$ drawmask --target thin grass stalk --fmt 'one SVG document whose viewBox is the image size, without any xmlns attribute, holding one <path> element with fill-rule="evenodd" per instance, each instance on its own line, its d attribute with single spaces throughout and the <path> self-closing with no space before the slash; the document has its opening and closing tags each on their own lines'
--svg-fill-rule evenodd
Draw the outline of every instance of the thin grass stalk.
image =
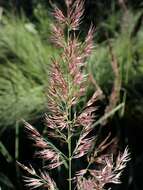
<svg viewBox="0 0 143 190">
<path fill-rule="evenodd" d="M 69 130 L 71 130 L 69 126 L 68 131 L 68 154 L 69 158 L 68 156 L 69 161 L 69 165 L 68 170 L 69 170 L 68 175 L 70 176 L 68 176 L 69 190 L 73 189 L 72 188 L 72 183 L 71 185 L 72 180 L 71 182 L 72 175 L 71 177 L 72 173 L 71 175 L 72 169 L 72 163 L 71 150 L 71 131 Z"/>
<path fill-rule="evenodd" d="M 18 121 L 16 121 L 15 130 L 15 160 L 18 160 L 19 158 L 19 141 L 20 127 L 20 122 Z M 17 183 L 19 186 L 20 187 L 21 187 L 21 183 L 19 182 L 20 176 L 20 171 L 18 166 L 16 165 L 15 164 L 16 171 Z"/>
<path fill-rule="evenodd" d="M 127 63 L 125 77 L 125 86 L 128 84 L 129 80 L 129 76 L 131 68 L 132 60 L 131 54 L 132 52 L 132 44 L 129 40 L 128 45 L 127 56 L 128 60 L 127 58 Z M 126 103 L 127 93 L 126 89 L 125 88 L 123 95 L 123 103 L 125 104 Z M 121 110 L 121 111 L 120 115 L 123 116 L 125 111 L 125 105 Z"/>
<path fill-rule="evenodd" d="M 71 148 L 71 140 L 72 136 L 71 131 L 71 125 L 70 121 L 71 117 L 71 108 L 69 108 L 68 115 L 66 115 L 70 117 L 68 118 L 69 120 L 68 135 L 68 154 L 69 164 L 68 162 L 69 166 L 68 168 L 69 172 L 68 170 L 68 176 L 69 190 L 73 189 L 72 188 L 72 180 L 71 182 L 72 176 L 72 160 L 71 155 L 72 157 Z M 69 45 L 68 42 L 69 44 L 70 35 L 70 31 L 68 27 L 67 36 L 67 45 Z M 70 85 L 69 88 L 70 90 Z M 69 11 L 68 9 L 67 11 Z"/>
<path fill-rule="evenodd" d="M 2 142 L 0 140 L 0 151 L 5 158 L 8 163 L 11 163 L 13 160 L 12 156 L 10 154 Z"/>
<path fill-rule="evenodd" d="M 100 124 L 101 124 L 107 119 L 112 116 L 118 111 L 123 108 L 124 108 L 125 105 L 123 101 L 122 103 L 121 103 L 109 112 L 104 115 L 95 122 L 92 126 L 93 128 Z"/>
<path fill-rule="evenodd" d="M 19 156 L 19 123 L 17 120 L 15 128 L 15 159 L 18 160 Z"/>
</svg>

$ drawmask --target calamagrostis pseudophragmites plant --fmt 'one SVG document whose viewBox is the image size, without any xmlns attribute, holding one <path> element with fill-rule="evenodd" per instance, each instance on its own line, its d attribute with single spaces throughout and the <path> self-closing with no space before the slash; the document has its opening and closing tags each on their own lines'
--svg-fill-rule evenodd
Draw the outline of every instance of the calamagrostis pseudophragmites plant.
<svg viewBox="0 0 143 190">
<path fill-rule="evenodd" d="M 101 157 L 102 168 L 90 169 L 90 161 L 86 168 L 76 172 L 73 174 L 72 169 L 72 165 L 74 161 L 86 155 L 92 148 L 95 141 L 95 136 L 92 136 L 93 125 L 95 118 L 94 114 L 96 109 L 93 104 L 101 95 L 100 89 L 96 91 L 80 113 L 76 108 L 81 96 L 83 96 L 86 89 L 86 76 L 84 73 L 84 66 L 93 49 L 93 38 L 94 28 L 91 26 L 86 37 L 84 42 L 79 42 L 76 32 L 79 28 L 80 23 L 84 12 L 84 1 L 80 0 L 65 0 L 67 8 L 65 15 L 57 6 L 54 6 L 53 14 L 55 18 L 55 22 L 52 26 L 52 37 L 51 39 L 53 43 L 63 51 L 58 58 L 52 58 L 51 63 L 50 76 L 48 88 L 48 107 L 49 111 L 46 117 L 46 121 L 47 133 L 50 137 L 58 139 L 67 149 L 67 154 L 64 153 L 51 142 L 41 136 L 37 130 L 29 124 L 25 122 L 26 130 L 28 131 L 29 137 L 33 140 L 34 144 L 37 149 L 36 156 L 45 160 L 48 161 L 47 169 L 52 169 L 57 168 L 63 164 L 68 171 L 67 181 L 68 179 L 68 189 L 70 190 L 73 188 L 79 190 L 102 190 L 107 183 L 120 183 L 120 176 L 129 158 L 128 149 L 125 149 L 124 153 L 118 155 L 115 162 L 113 162 L 113 156 L 109 154 Z M 56 183 L 52 180 L 47 171 L 41 170 L 37 173 L 31 165 L 29 168 L 21 164 L 19 165 L 29 173 L 29 177 L 25 177 L 26 186 L 30 189 L 40 188 L 52 190 L 58 189 Z M 76 144 L 75 141 L 75 135 L 76 137 Z M 88 173 L 88 175 L 84 174 Z"/>
</svg>

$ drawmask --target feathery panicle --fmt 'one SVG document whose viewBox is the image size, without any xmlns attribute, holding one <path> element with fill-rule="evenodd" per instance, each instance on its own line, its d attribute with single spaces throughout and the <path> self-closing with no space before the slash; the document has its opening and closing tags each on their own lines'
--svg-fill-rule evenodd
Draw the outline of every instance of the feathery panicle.
<svg viewBox="0 0 143 190">
<path fill-rule="evenodd" d="M 76 108 L 75 104 L 78 103 L 86 88 L 86 84 L 85 82 L 86 76 L 83 71 L 85 66 L 84 64 L 94 48 L 93 41 L 94 28 L 91 26 L 85 39 L 85 42 L 80 42 L 76 36 L 76 32 L 79 28 L 84 11 L 84 0 L 65 0 L 67 10 L 65 14 L 55 5 L 53 14 L 56 21 L 54 25 L 52 25 L 53 35 L 51 39 L 56 46 L 60 47 L 62 51 L 59 57 L 51 60 L 52 64 L 51 65 L 48 92 L 48 115 L 46 115 L 46 122 L 48 131 L 48 135 L 62 139 L 64 143 L 66 143 L 69 153 L 65 154 L 57 148 L 54 144 L 43 138 L 37 130 L 33 128 L 30 124 L 26 123 L 26 128 L 29 134 L 29 136 L 33 141 L 38 150 L 35 155 L 39 158 L 41 158 L 47 161 L 47 168 L 52 169 L 64 164 L 68 171 L 68 176 L 69 190 L 73 189 L 72 188 L 71 180 L 76 178 L 77 182 L 77 190 L 92 190 L 96 189 L 101 190 L 106 183 L 120 183 L 120 176 L 123 170 L 126 166 L 126 164 L 129 159 L 128 149 L 126 149 L 123 155 L 119 154 L 114 165 L 112 156 L 106 155 L 105 154 L 104 159 L 101 155 L 101 161 L 99 169 L 88 169 L 89 165 L 86 170 L 82 170 L 76 173 L 76 177 L 72 178 L 72 160 L 86 155 L 94 146 L 95 136 L 90 136 L 94 126 L 93 124 L 95 117 L 95 113 L 96 109 L 95 104 L 102 94 L 102 90 L 97 90 L 80 113 L 73 112 Z M 28 168 L 22 165 L 22 167 L 33 177 L 26 177 L 25 181 L 30 189 L 41 188 L 46 188 L 50 190 L 54 190 L 57 189 L 56 185 L 46 172 L 39 172 L 39 176 L 32 167 Z M 80 134 L 75 146 L 74 151 L 72 148 L 74 135 L 74 131 L 77 135 L 81 126 L 82 128 Z M 97 153 L 99 148 L 107 148 L 111 143 L 106 144 L 108 137 L 97 147 Z M 84 174 L 88 171 L 89 174 L 85 178 Z M 93 163 L 88 159 L 90 165 Z"/>
<path fill-rule="evenodd" d="M 110 183 L 119 184 L 120 182 L 121 171 L 115 172 L 114 167 L 113 169 L 114 163 L 112 157 L 105 156 L 104 159 L 103 163 L 104 162 L 103 168 L 102 168 L 99 170 L 90 170 L 90 174 L 98 181 L 97 185 L 98 184 L 99 189 L 101 189 L 106 185 L 104 184 Z"/>
<path fill-rule="evenodd" d="M 35 155 L 39 158 L 41 158 L 50 162 L 48 164 L 46 167 L 49 169 L 53 169 L 57 167 L 58 167 L 63 164 L 63 160 L 61 160 L 60 155 L 55 152 L 54 150 L 50 149 L 45 149 L 41 151 L 38 151 Z"/>
<path fill-rule="evenodd" d="M 48 103 L 48 107 L 49 111 L 53 113 L 54 114 L 59 114 L 61 115 L 64 110 L 63 110 L 61 105 L 62 101 L 64 103 L 67 101 L 68 97 L 68 85 L 64 78 L 63 74 L 61 70 L 61 68 L 58 61 L 54 60 L 52 60 L 52 66 L 51 70 L 49 86 L 48 91 L 48 96 L 49 100 Z"/>
<path fill-rule="evenodd" d="M 28 172 L 28 174 L 32 177 L 27 177 L 25 176 L 23 177 L 27 187 L 32 190 L 33 189 L 40 188 L 38 187 L 43 188 L 49 190 L 57 190 L 56 184 L 55 183 L 50 177 L 46 171 L 42 171 L 44 172 L 40 171 L 38 173 L 40 174 L 37 174 L 35 170 L 34 170 L 32 166 L 28 167 L 18 162 L 17 162 L 20 167 L 27 172 Z"/>
<path fill-rule="evenodd" d="M 76 38 L 74 39 L 70 38 L 66 48 L 65 49 L 63 54 L 63 58 L 64 60 L 67 64 L 67 71 L 69 74 L 69 76 L 68 81 L 70 85 L 69 94 L 69 99 L 74 99 L 74 103 L 77 103 L 78 99 L 82 96 L 85 91 L 85 74 L 80 70 L 82 70 L 81 67 L 83 67 L 84 63 L 84 61 L 81 55 L 80 50 L 81 43 L 78 42 Z"/>
<path fill-rule="evenodd" d="M 121 183 L 120 178 L 124 168 L 125 168 L 127 163 L 130 159 L 129 153 L 128 152 L 128 148 L 126 148 L 123 154 L 119 154 L 116 160 L 116 161 L 114 165 L 113 157 L 112 155 L 108 155 L 102 156 L 102 166 L 98 169 L 90 169 L 82 170 L 76 173 L 76 174 L 78 178 L 77 183 L 79 183 L 78 180 L 81 179 L 85 182 L 87 180 L 84 176 L 87 171 L 91 174 L 90 175 L 89 179 L 93 181 L 93 184 L 94 186 L 92 190 L 95 189 L 104 189 L 102 188 L 106 185 L 104 184 L 112 183 L 117 184 Z M 84 188 L 82 189 L 84 190 Z M 81 184 L 81 181 L 80 182 Z"/>
<path fill-rule="evenodd" d="M 64 32 L 62 28 L 60 28 L 62 27 L 57 24 L 52 24 L 51 26 L 52 34 L 51 38 L 51 42 L 55 44 L 57 47 L 64 48 L 65 44 L 64 37 Z"/>
<path fill-rule="evenodd" d="M 81 0 L 71 1 L 72 0 L 68 1 L 69 0 L 66 1 L 67 9 L 67 15 L 65 16 L 61 10 L 56 6 L 54 8 L 53 16 L 54 16 L 56 20 L 59 24 L 67 26 L 70 30 L 77 30 L 81 22 L 84 11 L 84 1 Z"/>
<path fill-rule="evenodd" d="M 93 113 L 94 112 L 96 111 L 96 108 L 92 107 L 87 107 L 78 117 L 76 122 L 77 126 L 80 125 L 86 127 L 86 128 L 91 126 L 93 122 L 95 119 L 95 117 Z"/>
<path fill-rule="evenodd" d="M 67 19 L 64 15 L 62 11 L 56 6 L 54 6 L 54 10 L 53 15 L 56 20 L 57 20 L 58 24 L 66 24 L 67 20 Z"/>
<path fill-rule="evenodd" d="M 34 144 L 35 147 L 42 148 L 46 148 L 47 147 L 47 143 L 46 142 L 41 136 L 39 132 L 32 126 L 28 123 L 27 122 L 23 122 L 25 123 L 25 128 L 28 134 L 28 137 L 33 140 Z"/>
<path fill-rule="evenodd" d="M 93 104 L 101 98 L 102 98 L 103 92 L 99 89 L 97 89 L 87 103 L 86 107 L 90 107 L 94 105 Z"/>
<path fill-rule="evenodd" d="M 93 179 L 89 178 L 90 179 L 85 179 L 84 177 L 82 178 L 78 176 L 77 177 L 77 190 L 94 190 L 95 188 L 95 181 Z M 97 188 L 96 190 L 98 190 Z"/>
<path fill-rule="evenodd" d="M 87 137 L 87 136 L 91 130 L 88 128 L 85 129 L 87 130 L 83 130 L 82 133 L 79 138 L 77 144 L 76 142 L 76 146 L 73 152 L 73 158 L 79 158 L 87 154 L 92 147 L 93 145 L 94 140 L 95 142 L 95 138 L 94 136 L 92 137 Z"/>
<path fill-rule="evenodd" d="M 79 125 L 84 127 L 77 143 L 76 147 L 74 151 L 74 157 L 77 158 L 78 158 L 88 153 L 91 149 L 94 143 L 95 139 L 95 137 L 87 138 L 87 135 L 91 132 L 93 128 L 92 127 L 92 123 L 93 123 L 95 118 L 94 113 L 95 112 L 97 108 L 94 105 L 95 102 L 99 99 L 101 95 L 101 91 L 99 91 L 97 90 L 93 95 L 91 98 L 87 103 L 84 109 L 81 114 L 77 117 L 76 124 L 76 126 L 80 126 Z"/>
<path fill-rule="evenodd" d="M 61 97 L 58 97 L 63 99 L 63 97 L 65 101 L 66 101 L 68 93 L 68 87 L 67 83 L 64 78 L 63 73 L 61 69 L 61 67 L 59 63 L 59 62 L 54 59 L 53 58 L 52 63 L 51 75 L 50 80 L 50 85 L 52 85 L 50 90 L 52 90 L 48 92 L 51 94 L 48 94 L 53 96 L 55 95 L 56 97 L 59 96 Z M 62 97 L 60 96 L 61 94 L 62 96 Z"/>
<path fill-rule="evenodd" d="M 94 104 L 101 98 L 102 94 L 103 93 L 99 90 L 97 90 L 89 100 L 83 110 L 81 114 L 77 117 L 76 124 L 78 126 L 80 125 L 86 128 L 89 128 L 93 123 L 95 119 L 95 115 L 94 114 L 96 113 L 94 113 L 97 109 Z"/>
<path fill-rule="evenodd" d="M 68 99 L 68 86 L 66 81 L 65 80 L 59 64 L 56 60 L 53 60 L 52 65 L 51 74 L 48 91 L 48 109 L 50 113 L 50 114 L 46 116 L 46 123 L 49 128 L 56 129 L 56 128 L 63 129 L 67 127 L 68 127 L 67 118 L 67 114 L 65 111 L 65 104 L 67 103 Z"/>
<path fill-rule="evenodd" d="M 36 138 L 41 137 L 40 133 L 31 125 L 27 122 L 23 120 L 24 124 L 25 124 L 25 128 L 28 133 L 29 137 L 30 138 L 34 140 Z"/>
<path fill-rule="evenodd" d="M 64 30 L 67 24 L 68 29 L 73 30 L 74 30 L 78 29 L 84 10 L 83 5 L 84 7 L 84 1 L 80 0 L 72 1 L 67 1 L 69 0 L 66 1 L 67 9 L 67 16 L 65 16 L 59 8 L 55 7 L 54 11 L 54 15 L 57 21 L 58 21 L 58 25 L 57 23 L 51 28 L 53 28 L 53 32 L 52 41 L 57 45 L 63 48 L 63 52 L 61 56 L 61 60 L 59 61 L 53 61 L 53 68 L 51 78 L 49 96 L 54 97 L 56 98 L 55 102 L 58 102 L 59 98 L 61 98 L 63 102 L 63 96 L 67 96 L 64 99 L 67 104 L 71 106 L 76 103 L 77 103 L 78 99 L 82 96 L 85 90 L 85 76 L 82 70 L 85 60 L 90 55 L 93 48 L 93 36 L 94 30 L 92 26 L 90 28 L 84 43 L 80 43 L 77 38 L 76 40 L 75 33 L 72 37 L 69 32 L 66 36 Z M 61 72 L 60 66 L 59 62 L 60 62 L 64 63 L 64 67 L 67 68 L 67 73 L 69 73 L 68 76 L 64 76 Z M 52 110 L 54 107 L 56 108 L 61 106 L 52 105 Z M 54 81 L 58 81 L 57 83 Z M 63 89 L 58 89 L 61 88 Z"/>
<path fill-rule="evenodd" d="M 94 48 L 93 41 L 93 37 L 95 30 L 95 28 L 91 25 L 85 40 L 85 45 L 83 51 L 83 56 L 84 58 L 88 58 L 91 54 Z"/>
<path fill-rule="evenodd" d="M 116 160 L 116 166 L 115 170 L 117 171 L 122 170 L 125 168 L 127 163 L 130 159 L 130 154 L 127 146 L 126 149 L 125 149 L 123 154 L 119 153 L 119 154 Z"/>
<path fill-rule="evenodd" d="M 74 2 L 73 0 L 72 6 L 70 6 L 67 10 L 68 25 L 71 30 L 78 30 L 79 26 L 81 22 L 84 11 L 84 1 L 82 0 L 77 0 Z"/>
<path fill-rule="evenodd" d="M 65 160 L 61 151 L 55 147 L 52 143 L 46 140 L 40 135 L 38 131 L 29 124 L 25 122 L 25 126 L 27 131 L 28 131 L 29 135 L 29 138 L 33 140 L 34 142 L 34 146 L 38 148 L 42 149 L 44 150 L 40 150 L 35 153 L 35 157 L 36 156 L 43 159 L 48 161 L 50 162 L 48 166 L 47 167 L 51 169 L 58 167 L 62 164 L 65 163 Z"/>
<path fill-rule="evenodd" d="M 28 167 L 24 165 L 17 161 L 16 162 L 19 167 L 20 165 L 20 167 L 31 175 L 36 175 L 36 173 L 33 167 L 30 165 L 30 167 Z"/>
<path fill-rule="evenodd" d="M 76 122 L 76 126 L 78 126 L 80 125 L 84 127 L 79 138 L 78 143 L 77 141 L 76 147 L 74 151 L 74 158 L 78 158 L 83 156 L 89 152 L 89 151 L 92 147 L 94 143 L 95 139 L 95 137 L 94 136 L 90 138 L 87 137 L 92 130 L 93 130 L 92 125 L 93 122 L 95 118 L 94 114 L 93 114 L 96 110 L 94 103 L 99 99 L 101 95 L 101 91 L 97 90 L 93 95 L 89 101 L 87 102 L 86 106 L 82 112 L 77 118 Z"/>
<path fill-rule="evenodd" d="M 93 142 L 95 140 L 94 137 L 90 137 L 92 138 L 80 138 L 78 141 L 77 146 L 74 151 L 73 158 L 79 158 L 87 154 L 90 149 L 92 148 Z"/>
<path fill-rule="evenodd" d="M 57 115 L 59 114 L 55 115 L 51 116 L 53 115 L 46 115 L 46 121 L 45 119 L 47 127 L 51 128 L 52 129 L 58 129 L 63 130 L 64 128 L 68 128 L 68 124 L 66 120 L 66 116 L 62 115 Z"/>
<path fill-rule="evenodd" d="M 65 1 L 67 8 L 68 10 L 71 5 L 73 1 L 74 0 L 65 0 Z"/>
</svg>

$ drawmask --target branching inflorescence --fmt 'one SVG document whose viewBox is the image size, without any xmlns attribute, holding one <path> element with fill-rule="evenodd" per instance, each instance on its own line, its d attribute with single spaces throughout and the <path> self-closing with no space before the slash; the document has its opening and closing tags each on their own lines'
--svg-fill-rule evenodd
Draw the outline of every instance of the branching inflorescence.
<svg viewBox="0 0 143 190">
<path fill-rule="evenodd" d="M 115 163 L 113 162 L 113 158 L 111 154 L 105 155 L 102 159 L 101 167 L 97 169 L 89 169 L 90 162 L 86 169 L 77 172 L 76 171 L 74 177 L 72 173 L 72 164 L 74 160 L 84 156 L 92 149 L 96 137 L 91 135 L 91 131 L 93 130 L 93 123 L 95 119 L 94 112 L 95 114 L 96 109 L 92 104 L 97 101 L 101 94 L 101 92 L 97 90 L 87 103 L 82 111 L 78 112 L 77 106 L 86 89 L 86 76 L 84 73 L 84 69 L 87 58 L 89 57 L 94 47 L 93 44 L 93 38 L 94 28 L 91 26 L 86 37 L 84 42 L 79 42 L 76 32 L 79 28 L 82 18 L 84 10 L 84 1 L 80 0 L 73 1 L 69 0 L 65 1 L 67 8 L 65 15 L 57 6 L 53 6 L 54 9 L 53 14 L 55 18 L 55 22 L 52 26 L 52 37 L 51 39 L 54 44 L 62 50 L 58 58 L 52 58 L 51 63 L 50 75 L 48 91 L 48 114 L 46 114 L 46 121 L 47 133 L 50 137 L 55 138 L 64 143 L 68 150 L 67 154 L 64 153 L 51 142 L 40 135 L 38 131 L 29 124 L 25 122 L 26 129 L 35 146 L 38 149 L 35 155 L 38 157 L 48 161 L 47 168 L 52 169 L 56 168 L 62 165 L 68 170 L 68 174 L 67 178 L 69 185 L 68 189 L 71 190 L 76 180 L 76 184 L 75 187 L 79 190 L 102 190 L 107 183 L 120 183 L 120 176 L 129 158 L 128 150 L 126 149 L 123 155 L 118 155 Z M 20 164 L 20 166 L 29 173 L 30 177 L 25 177 L 24 181 L 25 181 L 28 188 L 33 189 L 40 187 L 51 190 L 57 189 L 56 183 L 54 182 L 46 171 L 39 171 L 37 175 L 36 171 L 32 167 L 28 168 L 25 166 Z M 78 138 L 73 149 L 73 140 L 75 136 Z M 86 172 L 88 175 L 85 176 Z"/>
</svg>

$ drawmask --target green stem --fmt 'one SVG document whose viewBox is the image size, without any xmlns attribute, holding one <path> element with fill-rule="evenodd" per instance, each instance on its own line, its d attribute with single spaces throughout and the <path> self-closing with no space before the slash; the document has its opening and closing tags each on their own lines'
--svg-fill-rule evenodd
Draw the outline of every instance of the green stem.
<svg viewBox="0 0 143 190">
<path fill-rule="evenodd" d="M 101 122 L 103 122 L 108 118 L 115 114 L 115 112 L 116 112 L 122 108 L 124 107 L 124 103 L 121 103 L 118 105 L 113 109 L 109 112 L 104 115 L 94 123 L 91 127 L 92 128 L 94 128 L 98 125 L 103 123 Z"/>
<path fill-rule="evenodd" d="M 72 153 L 71 146 L 72 134 L 71 130 L 72 126 L 71 119 L 71 106 L 69 109 L 67 106 L 67 116 L 69 117 L 67 117 L 69 125 L 68 128 L 68 154 L 69 168 L 68 178 L 69 182 L 68 180 L 69 184 L 69 190 L 73 189 L 72 188 L 72 180 L 71 182 L 72 176 Z"/>
<path fill-rule="evenodd" d="M 71 128 L 72 130 L 72 125 L 73 125 L 71 121 L 71 105 L 69 105 L 67 104 L 66 112 L 67 114 L 67 120 L 69 125 L 68 128 L 68 162 L 69 160 L 68 165 L 69 165 L 68 176 L 69 190 L 72 190 L 72 180 L 71 182 L 72 176 L 72 154 L 71 145 L 72 135 Z M 69 97 L 71 97 L 71 89 L 70 76 L 67 68 L 67 80 L 69 92 Z M 70 43 L 70 29 L 68 25 L 67 36 L 67 47 L 69 47 Z M 69 65 L 70 60 L 70 56 L 69 55 L 68 63 Z"/>
<path fill-rule="evenodd" d="M 0 140 L 0 152 L 6 159 L 8 163 L 12 162 L 13 160 L 12 156 L 10 154 L 6 148 Z"/>
<path fill-rule="evenodd" d="M 71 135 L 70 128 L 68 128 L 68 145 L 69 159 L 69 179 L 68 177 L 69 183 L 69 190 L 71 190 L 72 189 L 71 184 L 71 171 L 72 173 L 71 168 L 72 165 L 71 160 L 72 162 L 71 153 Z"/>
<path fill-rule="evenodd" d="M 17 120 L 15 128 L 15 159 L 18 160 L 19 156 L 19 123 Z"/>
</svg>

